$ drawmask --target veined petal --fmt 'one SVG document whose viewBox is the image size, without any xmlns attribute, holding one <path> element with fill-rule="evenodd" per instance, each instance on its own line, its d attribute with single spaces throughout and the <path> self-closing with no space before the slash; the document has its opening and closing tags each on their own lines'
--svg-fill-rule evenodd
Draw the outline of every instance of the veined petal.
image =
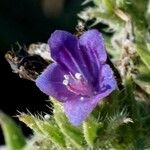
<svg viewBox="0 0 150 150">
<path fill-rule="evenodd" d="M 50 96 L 52 96 L 56 98 L 58 100 L 64 102 L 68 100 L 69 102 L 72 99 L 76 98 L 77 96 L 71 92 L 66 88 L 67 87 L 63 85 L 64 75 L 65 74 L 58 64 L 54 63 L 50 65 L 44 70 L 44 71 L 36 80 L 36 84 L 42 92 Z"/>
<path fill-rule="evenodd" d="M 88 66 L 85 62 L 82 57 L 81 51 L 79 47 L 79 42 L 77 37 L 68 32 L 59 30 L 56 30 L 51 36 L 49 40 L 48 39 L 48 43 L 50 47 L 51 51 L 51 55 L 53 59 L 57 62 L 66 70 L 74 75 L 76 73 L 81 73 L 87 80 L 91 81 L 92 79 L 92 75 L 90 75 L 90 70 L 89 72 Z"/>
<path fill-rule="evenodd" d="M 62 66 L 63 66 L 63 68 L 68 70 L 68 71 L 72 73 L 79 72 L 80 69 L 79 66 L 76 61 L 77 60 L 79 59 L 78 50 L 78 41 L 77 37 L 68 32 L 59 30 L 56 30 L 51 36 L 49 40 L 48 39 L 48 43 L 49 45 L 51 50 L 51 54 L 52 58 Z"/>
<path fill-rule="evenodd" d="M 96 78 L 98 77 L 98 73 L 100 68 L 100 64 L 104 64 L 102 63 L 106 62 L 107 56 L 105 47 L 103 38 L 101 33 L 94 29 L 92 30 L 90 30 L 86 32 L 81 36 L 79 40 L 79 44 L 83 58 L 88 66 L 89 69 L 92 74 L 93 77 Z"/>
<path fill-rule="evenodd" d="M 96 60 L 95 59 L 99 59 L 97 60 L 102 63 L 106 62 L 107 56 L 105 47 L 104 42 L 104 40 L 101 33 L 99 32 L 98 31 L 98 30 L 93 29 L 91 30 L 90 30 L 86 32 L 81 36 L 79 41 L 80 45 L 80 46 L 85 47 L 86 47 L 87 53 L 90 55 L 88 56 L 94 57 L 96 58 L 94 59 L 90 59 L 92 62 Z"/>
</svg>

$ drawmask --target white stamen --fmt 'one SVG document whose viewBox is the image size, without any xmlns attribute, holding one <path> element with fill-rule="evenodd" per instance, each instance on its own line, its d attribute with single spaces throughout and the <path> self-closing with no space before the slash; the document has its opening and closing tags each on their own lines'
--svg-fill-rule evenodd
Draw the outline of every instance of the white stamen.
<svg viewBox="0 0 150 150">
<path fill-rule="evenodd" d="M 64 78 L 67 80 L 69 80 L 69 75 L 66 75 L 65 73 Z"/>
<path fill-rule="evenodd" d="M 81 73 L 76 73 L 75 76 L 76 79 L 80 80 L 82 76 Z"/>
<path fill-rule="evenodd" d="M 84 99 L 84 97 L 80 97 L 80 100 L 83 101 Z"/>
<path fill-rule="evenodd" d="M 63 79 L 63 84 L 67 86 L 69 83 L 69 81 L 65 79 L 64 81 Z"/>
</svg>

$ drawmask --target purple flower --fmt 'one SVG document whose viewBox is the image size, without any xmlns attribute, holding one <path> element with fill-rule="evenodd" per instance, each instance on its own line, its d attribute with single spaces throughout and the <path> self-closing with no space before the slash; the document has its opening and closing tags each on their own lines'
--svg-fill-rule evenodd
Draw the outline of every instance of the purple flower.
<svg viewBox="0 0 150 150">
<path fill-rule="evenodd" d="M 36 85 L 46 94 L 52 96 L 63 103 L 65 113 L 69 120 L 73 125 L 80 125 L 85 118 L 90 114 L 97 104 L 99 102 L 104 98 L 109 95 L 112 91 L 116 89 L 117 85 L 112 71 L 110 67 L 106 62 L 107 56 L 102 35 L 96 30 L 90 30 L 86 32 L 78 38 L 75 36 L 65 31 L 58 30 L 53 33 L 48 41 L 51 51 L 51 56 L 55 62 L 47 67 L 44 72 L 40 75 L 36 81 Z"/>
</svg>

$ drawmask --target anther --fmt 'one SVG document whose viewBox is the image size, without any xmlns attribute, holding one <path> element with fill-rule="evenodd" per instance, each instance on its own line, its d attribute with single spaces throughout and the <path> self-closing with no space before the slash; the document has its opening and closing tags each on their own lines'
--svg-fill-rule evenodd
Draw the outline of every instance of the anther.
<svg viewBox="0 0 150 150">
<path fill-rule="evenodd" d="M 69 81 L 65 79 L 64 81 L 63 79 L 63 84 L 67 86 L 69 83 Z"/>
<path fill-rule="evenodd" d="M 81 80 L 82 75 L 80 73 L 76 73 L 75 76 L 76 79 Z"/>
<path fill-rule="evenodd" d="M 68 75 L 64 75 L 64 78 L 67 80 L 69 80 L 69 76 Z"/>
</svg>

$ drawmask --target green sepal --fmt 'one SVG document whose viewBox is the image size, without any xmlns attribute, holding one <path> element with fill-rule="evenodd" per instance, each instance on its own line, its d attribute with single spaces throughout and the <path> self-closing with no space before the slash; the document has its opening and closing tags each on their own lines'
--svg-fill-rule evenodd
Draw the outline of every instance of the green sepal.
<svg viewBox="0 0 150 150">
<path fill-rule="evenodd" d="M 103 125 L 100 121 L 99 124 L 96 119 L 92 117 L 90 117 L 85 120 L 87 121 L 84 121 L 83 125 L 83 129 L 84 137 L 89 146 L 93 147 L 95 141 L 98 136 L 97 134 L 99 129 L 103 127 Z"/>
<path fill-rule="evenodd" d="M 46 136 L 46 137 L 56 145 L 58 145 L 60 147 L 65 147 L 65 142 L 63 134 L 61 133 L 57 125 L 54 124 L 53 120 L 50 120 L 48 121 L 43 118 L 44 119 L 40 119 L 40 117 L 36 117 L 30 114 L 26 114 L 22 113 L 19 117 L 19 119 L 23 122 L 29 127 L 37 134 Z"/>
<path fill-rule="evenodd" d="M 35 117 L 31 114 L 20 113 L 20 115 L 18 115 L 19 120 L 26 124 L 27 126 L 35 132 L 39 134 L 42 133 L 42 132 L 38 126 L 36 122 L 37 118 Z"/>
<path fill-rule="evenodd" d="M 44 135 L 53 142 L 53 143 L 61 148 L 65 148 L 66 146 L 65 142 L 65 138 L 61 132 L 57 125 L 53 124 L 52 125 L 50 121 L 48 122 L 49 121 L 36 120 L 36 122 L 38 126 L 41 130 L 43 134 Z"/>
</svg>

